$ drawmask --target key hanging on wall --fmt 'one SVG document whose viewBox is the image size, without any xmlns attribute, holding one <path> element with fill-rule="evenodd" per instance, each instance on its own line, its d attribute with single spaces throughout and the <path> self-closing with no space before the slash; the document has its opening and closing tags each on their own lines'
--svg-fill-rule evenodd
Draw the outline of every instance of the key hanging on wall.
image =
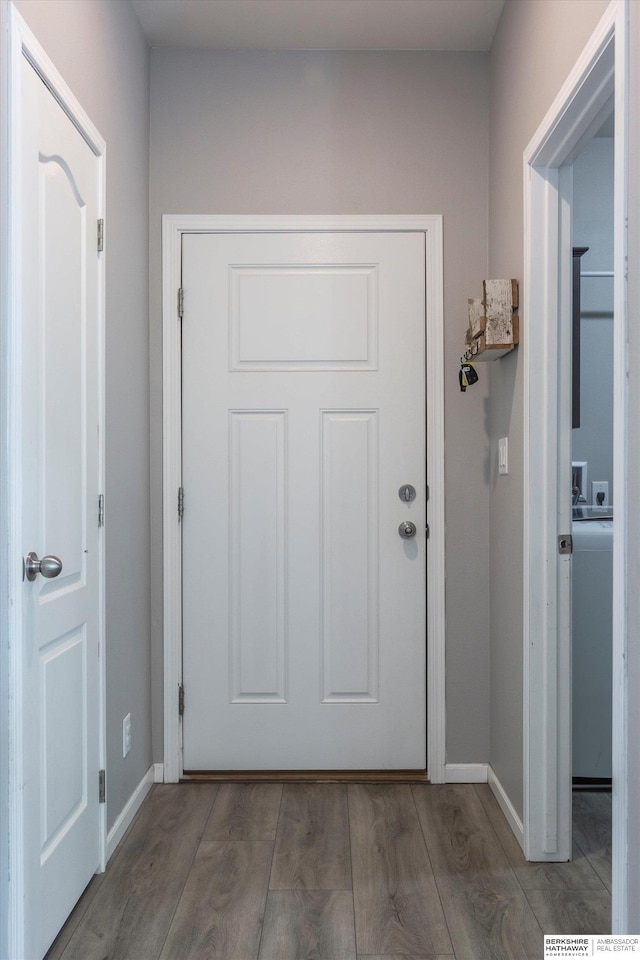
<svg viewBox="0 0 640 960">
<path fill-rule="evenodd" d="M 478 381 L 478 375 L 473 365 L 461 359 L 461 367 L 459 373 L 459 380 L 461 392 L 465 392 L 468 386 L 472 385 Z"/>
</svg>

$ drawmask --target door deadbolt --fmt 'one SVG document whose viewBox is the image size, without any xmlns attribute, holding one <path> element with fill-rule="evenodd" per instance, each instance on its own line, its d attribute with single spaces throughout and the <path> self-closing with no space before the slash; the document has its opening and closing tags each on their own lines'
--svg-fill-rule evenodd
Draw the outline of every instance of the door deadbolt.
<svg viewBox="0 0 640 960">
<path fill-rule="evenodd" d="M 410 484 L 403 484 L 399 489 L 398 494 L 400 499 L 404 502 L 409 502 L 413 501 L 416 497 L 416 492 L 415 487 Z"/>
</svg>

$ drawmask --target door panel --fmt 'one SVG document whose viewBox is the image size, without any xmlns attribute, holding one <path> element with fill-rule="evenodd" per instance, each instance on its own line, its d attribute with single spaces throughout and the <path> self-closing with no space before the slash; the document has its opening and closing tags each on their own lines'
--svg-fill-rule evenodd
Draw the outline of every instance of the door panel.
<svg viewBox="0 0 640 960">
<path fill-rule="evenodd" d="M 44 587 L 43 592 L 58 592 L 81 579 L 83 566 L 84 522 L 86 511 L 82 457 L 76 454 L 84 447 L 83 422 L 86 415 L 84 389 L 86 374 L 83 359 L 83 348 L 86 338 L 86 317 L 83 303 L 85 278 L 81 268 L 86 240 L 86 204 L 78 191 L 78 185 L 69 167 L 61 157 L 43 157 L 39 158 L 40 190 L 40 273 L 43 283 L 40 315 L 42 402 L 45 484 L 42 518 L 44 541 L 54 543 L 65 559 L 63 573 Z"/>
<path fill-rule="evenodd" d="M 359 267 L 336 264 L 331 267 L 324 265 L 243 267 L 230 265 L 230 332 L 233 370 L 293 370 L 376 369 L 377 351 L 377 331 L 375 303 L 376 285 L 376 266 Z"/>
<path fill-rule="evenodd" d="M 321 634 L 322 702 L 377 702 L 379 685 L 378 668 L 379 621 L 378 534 L 378 410 L 362 411 L 321 411 L 321 553 L 320 594 L 322 599 Z"/>
<path fill-rule="evenodd" d="M 230 629 L 229 640 L 231 677 L 230 702 L 286 702 L 286 662 L 287 642 L 286 619 L 287 603 L 286 582 L 287 536 L 285 507 L 286 411 L 260 412 L 229 411 L 230 511 L 229 586 Z"/>
<path fill-rule="evenodd" d="M 422 234 L 319 234 L 185 235 L 183 239 L 183 476 L 184 746 L 184 770 L 425 768 L 425 581 L 424 238 Z M 416 523 L 416 539 L 402 541 L 397 528 L 404 519 Z M 399 500 L 398 489 L 411 482 L 419 493 L 411 504 Z"/>
<path fill-rule="evenodd" d="M 23 60 L 21 80 L 21 194 L 22 438 L 23 554 L 54 555 L 62 560 L 62 572 L 53 579 L 25 579 L 23 587 L 23 767 L 25 906 L 25 947 L 28 958 L 43 956 L 100 863 L 101 843 L 98 798 L 99 735 L 99 569 L 97 520 L 99 419 L 99 288 L 96 231 L 100 185 L 100 162 L 29 63 Z"/>
</svg>

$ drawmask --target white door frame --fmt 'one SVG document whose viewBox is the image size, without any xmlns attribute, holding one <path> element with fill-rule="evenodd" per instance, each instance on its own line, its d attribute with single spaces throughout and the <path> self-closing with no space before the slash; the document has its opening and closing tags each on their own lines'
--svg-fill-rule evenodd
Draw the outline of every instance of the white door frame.
<svg viewBox="0 0 640 960">
<path fill-rule="evenodd" d="M 443 252 L 442 217 L 438 215 L 372 216 L 254 216 L 164 215 L 163 220 L 163 558 L 164 705 L 164 782 L 178 782 L 182 772 L 182 733 L 178 697 L 182 674 L 182 605 L 181 535 L 177 509 L 178 490 L 182 487 L 181 460 L 180 326 L 177 297 L 181 282 L 181 237 L 184 232 L 192 233 L 357 231 L 364 232 L 422 232 L 426 243 L 426 417 L 427 479 L 429 487 L 427 514 L 429 529 L 427 568 L 427 763 L 431 782 L 445 782 L 445 730 L 444 425 Z"/>
<path fill-rule="evenodd" d="M 3 531 L 0 576 L 2 619 L 0 623 L 0 658 L 2 678 L 0 707 L 3 732 L 0 777 L 0 806 L 2 871 L 0 878 L 0 956 L 23 956 L 23 931 L 29 918 L 25 916 L 22 865 L 23 823 L 20 787 L 23 750 L 21 719 L 23 707 L 19 652 L 22 648 L 21 491 L 21 435 L 20 400 L 22 389 L 20 374 L 21 340 L 20 291 L 20 177 L 18 125 L 20 121 L 19 80 L 22 58 L 26 57 L 100 161 L 99 216 L 104 217 L 106 176 L 106 145 L 94 125 L 12 3 L 3 2 L 0 59 L 6 66 L 0 81 L 2 96 L 0 103 L 4 163 L 0 172 L 2 226 L 0 236 L 3 252 L 0 276 L 1 283 L 0 378 L 2 385 L 0 432 L 1 483 L 0 516 Z M 98 537 L 100 610 L 99 615 L 100 671 L 99 744 L 101 769 L 106 766 L 105 721 L 105 638 L 104 535 Z M 104 334 L 105 266 L 103 253 L 98 266 L 99 300 L 99 459 L 100 487 L 104 490 Z M 101 870 L 106 865 L 106 805 L 102 806 L 100 816 Z"/>
<path fill-rule="evenodd" d="M 614 614 L 613 637 L 614 678 L 613 843 L 614 853 L 613 932 L 626 932 L 626 734 L 625 711 L 627 695 L 624 668 L 626 645 L 625 588 L 624 580 L 627 483 L 625 436 L 627 421 L 626 396 L 626 237 L 628 109 L 628 0 L 612 0 L 584 51 L 527 148 L 524 157 L 525 250 L 524 308 L 528 332 L 523 341 L 525 385 L 524 396 L 524 817 L 525 856 L 532 860 L 566 860 L 571 858 L 571 729 L 570 558 L 559 558 L 557 539 L 570 521 L 570 343 L 568 315 L 571 250 L 570 201 L 571 181 L 569 165 L 615 104 L 614 349 L 614 500 L 616 512 L 614 535 Z"/>
</svg>

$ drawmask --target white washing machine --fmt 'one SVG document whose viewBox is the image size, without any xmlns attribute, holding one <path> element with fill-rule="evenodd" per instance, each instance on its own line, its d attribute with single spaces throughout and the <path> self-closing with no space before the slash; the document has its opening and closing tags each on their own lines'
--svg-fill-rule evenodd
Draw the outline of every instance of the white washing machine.
<svg viewBox="0 0 640 960">
<path fill-rule="evenodd" d="M 573 550 L 572 571 L 572 628 L 573 778 L 598 780 L 611 777 L 612 749 L 612 575 L 613 519 L 587 519 L 572 521 Z"/>
</svg>

